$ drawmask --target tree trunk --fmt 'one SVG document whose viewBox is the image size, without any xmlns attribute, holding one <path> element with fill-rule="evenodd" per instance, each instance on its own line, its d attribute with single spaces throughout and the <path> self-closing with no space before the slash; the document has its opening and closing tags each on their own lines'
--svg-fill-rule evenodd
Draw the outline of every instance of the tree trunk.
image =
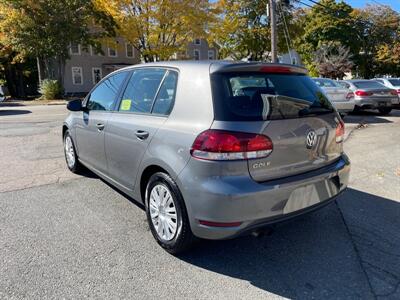
<svg viewBox="0 0 400 300">
<path fill-rule="evenodd" d="M 43 73 L 41 61 L 39 57 L 37 55 L 36 59 L 38 74 L 39 86 L 44 78 L 43 77 Z"/>
</svg>

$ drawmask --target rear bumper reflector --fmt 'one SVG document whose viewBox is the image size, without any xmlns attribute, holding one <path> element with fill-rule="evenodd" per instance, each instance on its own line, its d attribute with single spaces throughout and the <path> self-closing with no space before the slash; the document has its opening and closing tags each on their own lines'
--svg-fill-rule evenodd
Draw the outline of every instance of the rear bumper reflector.
<svg viewBox="0 0 400 300">
<path fill-rule="evenodd" d="M 230 222 L 226 223 L 220 222 L 216 222 L 201 220 L 199 220 L 199 224 L 212 227 L 237 227 L 241 225 L 243 223 L 241 222 Z"/>
</svg>

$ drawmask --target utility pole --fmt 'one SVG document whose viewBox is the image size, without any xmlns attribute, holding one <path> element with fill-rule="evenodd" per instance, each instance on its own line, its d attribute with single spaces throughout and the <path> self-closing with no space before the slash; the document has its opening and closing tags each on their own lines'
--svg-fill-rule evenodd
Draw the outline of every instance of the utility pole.
<svg viewBox="0 0 400 300">
<path fill-rule="evenodd" d="M 272 63 L 276 63 L 278 62 L 277 53 L 277 33 L 276 14 L 276 0 L 269 0 L 269 9 L 271 32 L 271 53 Z"/>
</svg>

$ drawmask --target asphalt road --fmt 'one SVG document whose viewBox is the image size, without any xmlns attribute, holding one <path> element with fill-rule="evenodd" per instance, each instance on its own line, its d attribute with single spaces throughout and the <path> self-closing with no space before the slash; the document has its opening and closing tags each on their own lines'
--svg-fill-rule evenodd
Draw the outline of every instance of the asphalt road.
<svg viewBox="0 0 400 300">
<path fill-rule="evenodd" d="M 178 258 L 170 255 L 157 246 L 148 230 L 143 209 L 89 172 L 84 176 L 73 175 L 66 170 L 60 134 L 62 121 L 66 113 L 64 106 L 23 106 L 19 107 L 0 107 L 0 299 L 47 298 L 138 298 L 253 299 L 273 299 L 281 297 L 295 299 L 400 299 L 400 110 L 387 118 L 371 113 L 346 117 L 346 126 L 351 133 L 346 140 L 345 148 L 353 163 L 350 188 L 338 201 L 319 211 L 276 227 L 271 235 L 259 237 L 245 237 L 229 241 L 203 242 L 193 251 Z"/>
</svg>

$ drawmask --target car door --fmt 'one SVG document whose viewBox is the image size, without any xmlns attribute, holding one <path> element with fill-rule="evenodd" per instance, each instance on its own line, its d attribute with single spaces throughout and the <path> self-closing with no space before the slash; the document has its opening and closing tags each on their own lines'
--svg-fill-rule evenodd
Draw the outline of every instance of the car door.
<svg viewBox="0 0 400 300">
<path fill-rule="evenodd" d="M 105 146 L 108 165 L 108 171 L 112 179 L 120 184 L 125 188 L 133 190 L 135 183 L 139 166 L 146 150 L 154 135 L 166 120 L 172 108 L 175 95 L 178 74 L 176 71 L 159 68 L 144 68 L 133 71 L 131 76 L 122 95 L 117 111 L 113 113 L 108 123 L 105 133 Z"/>
<path fill-rule="evenodd" d="M 117 100 L 118 93 L 128 73 L 129 72 L 124 71 L 112 75 L 106 78 L 97 85 L 86 98 L 84 102 L 84 108 L 76 126 L 76 143 L 80 160 L 85 164 L 101 172 L 106 172 L 107 168 L 104 143 L 104 129 L 106 128 L 108 120 L 115 105 Z"/>
</svg>

